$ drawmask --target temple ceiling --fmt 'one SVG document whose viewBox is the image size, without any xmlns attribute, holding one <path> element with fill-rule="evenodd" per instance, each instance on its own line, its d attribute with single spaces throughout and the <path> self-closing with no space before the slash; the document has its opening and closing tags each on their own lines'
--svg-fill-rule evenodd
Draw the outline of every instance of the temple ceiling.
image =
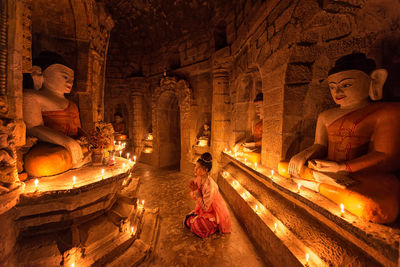
<svg viewBox="0 0 400 267">
<path fill-rule="evenodd" d="M 216 18 L 216 14 L 221 14 L 221 11 L 226 9 L 233 5 L 232 1 L 224 0 L 97 0 L 103 2 L 115 21 L 116 25 L 112 33 L 112 39 L 118 39 L 126 49 L 134 49 L 138 52 L 151 52 L 159 49 L 164 45 L 186 36 L 195 36 L 200 33 L 211 32 L 214 24 L 219 22 Z"/>
</svg>

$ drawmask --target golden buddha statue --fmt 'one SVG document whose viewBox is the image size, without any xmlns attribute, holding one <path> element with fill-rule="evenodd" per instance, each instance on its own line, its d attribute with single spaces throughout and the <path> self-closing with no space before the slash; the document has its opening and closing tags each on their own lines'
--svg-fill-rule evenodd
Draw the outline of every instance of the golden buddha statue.
<svg viewBox="0 0 400 267">
<path fill-rule="evenodd" d="M 81 146 L 76 139 L 82 134 L 78 108 L 75 103 L 66 99 L 64 94 L 70 93 L 73 84 L 74 72 L 60 55 L 49 51 L 45 51 L 40 54 L 38 58 L 34 59 L 33 65 L 41 67 L 43 76 L 43 87 L 39 90 L 28 90 L 24 92 L 24 102 L 23 106 L 24 118 L 28 134 L 38 138 L 41 142 L 32 148 L 25 156 L 24 168 L 30 176 L 45 176 L 57 174 L 65 171 L 71 168 L 78 168 L 90 160 L 89 156 L 85 157 Z"/>
<path fill-rule="evenodd" d="M 399 213 L 400 193 L 400 183 L 394 172 L 400 168 L 400 103 L 371 102 L 369 98 L 376 100 L 382 99 L 382 89 L 387 77 L 387 71 L 383 69 L 376 69 L 375 61 L 358 52 L 340 58 L 329 72 L 328 81 L 331 94 L 335 102 L 339 107 L 324 111 L 318 116 L 314 145 L 297 154 L 291 158 L 288 165 L 280 164 L 279 172 L 283 174 L 289 174 L 317 182 L 318 191 L 327 198 L 339 204 L 343 203 L 346 210 L 367 220 L 378 223 L 389 223 L 394 222 Z M 347 177 L 355 182 L 346 186 L 342 186 L 327 182 L 330 176 L 334 182 L 338 174 Z M 311 170 L 305 166 L 307 161 Z"/>
</svg>

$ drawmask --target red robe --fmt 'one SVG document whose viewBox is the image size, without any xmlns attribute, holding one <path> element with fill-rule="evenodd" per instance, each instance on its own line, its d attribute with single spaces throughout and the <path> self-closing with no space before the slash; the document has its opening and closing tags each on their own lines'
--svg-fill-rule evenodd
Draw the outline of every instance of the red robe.
<svg viewBox="0 0 400 267">
<path fill-rule="evenodd" d="M 215 233 L 218 229 L 221 233 L 231 233 L 231 221 L 228 209 L 218 189 L 218 186 L 210 176 L 202 186 L 199 176 L 195 181 L 197 183 L 199 190 L 191 192 L 191 197 L 196 201 L 196 205 L 195 209 L 186 221 L 186 225 L 190 228 L 193 233 L 203 238 Z"/>
</svg>

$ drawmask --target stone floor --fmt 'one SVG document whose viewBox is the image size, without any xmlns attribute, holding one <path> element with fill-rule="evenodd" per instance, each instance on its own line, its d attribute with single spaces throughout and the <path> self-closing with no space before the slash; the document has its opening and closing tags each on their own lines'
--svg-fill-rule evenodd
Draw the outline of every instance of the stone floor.
<svg viewBox="0 0 400 267">
<path fill-rule="evenodd" d="M 189 195 L 188 182 L 194 177 L 182 174 L 176 171 L 155 169 L 148 165 L 142 164 L 136 166 L 135 174 L 141 177 L 141 182 L 138 194 L 140 200 L 145 199 L 145 206 L 152 208 L 160 207 L 160 230 L 157 244 L 150 260 L 146 265 L 153 266 L 264 266 L 263 261 L 250 241 L 231 211 L 232 223 L 232 233 L 226 235 L 216 234 L 208 238 L 202 239 L 195 236 L 187 229 L 183 225 L 184 216 L 193 209 L 195 204 Z"/>
</svg>

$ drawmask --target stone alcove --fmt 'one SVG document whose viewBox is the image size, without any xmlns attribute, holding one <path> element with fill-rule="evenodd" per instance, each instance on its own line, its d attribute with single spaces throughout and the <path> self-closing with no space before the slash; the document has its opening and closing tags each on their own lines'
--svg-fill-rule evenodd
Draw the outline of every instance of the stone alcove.
<svg viewBox="0 0 400 267">
<path fill-rule="evenodd" d="M 179 80 L 175 77 L 163 77 L 160 82 L 160 86 L 156 88 L 152 98 L 152 119 L 154 142 L 153 164 L 158 167 L 165 167 L 180 166 L 180 170 L 185 169 L 190 161 L 190 134 L 189 130 L 190 122 L 190 103 L 192 93 L 186 80 Z"/>
</svg>

